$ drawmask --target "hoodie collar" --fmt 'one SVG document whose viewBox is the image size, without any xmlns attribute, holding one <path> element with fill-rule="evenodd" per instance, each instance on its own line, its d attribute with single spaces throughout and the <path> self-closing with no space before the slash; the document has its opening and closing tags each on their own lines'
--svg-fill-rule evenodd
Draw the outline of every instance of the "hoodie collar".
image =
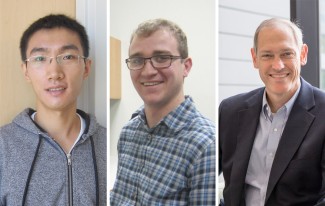
<svg viewBox="0 0 325 206">
<path fill-rule="evenodd" d="M 32 120 L 31 115 L 36 112 L 33 108 L 28 108 L 24 110 L 14 118 L 13 123 L 14 123 L 27 130 L 28 131 L 38 135 L 39 134 L 44 133 L 48 133 L 35 122 Z M 98 125 L 96 118 L 92 115 L 90 115 L 81 110 L 78 109 L 77 112 L 85 121 L 85 128 L 84 133 L 81 138 L 86 139 L 90 136 L 91 136 L 96 132 Z"/>
</svg>

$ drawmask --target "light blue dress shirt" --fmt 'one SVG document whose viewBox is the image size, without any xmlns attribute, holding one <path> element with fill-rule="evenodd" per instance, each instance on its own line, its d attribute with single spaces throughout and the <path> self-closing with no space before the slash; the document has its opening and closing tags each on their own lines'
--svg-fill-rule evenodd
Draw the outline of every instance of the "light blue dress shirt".
<svg viewBox="0 0 325 206">
<path fill-rule="evenodd" d="M 246 185 L 245 194 L 245 199 L 246 205 L 251 206 L 264 206 L 265 202 L 266 192 L 270 173 L 277 148 L 289 115 L 291 110 L 300 90 L 300 86 L 295 93 L 289 101 L 279 109 L 276 113 L 272 113 L 266 98 L 266 94 L 264 90 L 262 109 L 260 114 L 259 123 L 257 130 L 256 135 L 251 154 L 245 180 Z"/>
</svg>

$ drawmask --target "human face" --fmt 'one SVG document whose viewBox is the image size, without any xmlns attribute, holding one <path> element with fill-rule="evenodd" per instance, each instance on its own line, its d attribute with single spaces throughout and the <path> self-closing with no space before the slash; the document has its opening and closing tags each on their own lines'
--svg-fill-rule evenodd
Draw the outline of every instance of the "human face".
<svg viewBox="0 0 325 206">
<path fill-rule="evenodd" d="M 69 108 L 71 109 L 75 109 L 78 95 L 79 95 L 82 85 L 84 79 L 88 77 L 90 71 L 91 61 L 80 59 L 79 64 L 72 66 L 64 66 L 58 64 L 55 57 L 61 54 L 72 54 L 83 55 L 83 51 L 81 45 L 78 34 L 72 31 L 64 28 L 56 28 L 52 29 L 42 29 L 34 33 L 29 40 L 26 54 L 28 58 L 32 56 L 40 55 L 54 57 L 50 63 L 48 62 L 43 68 L 34 68 L 29 65 L 29 62 L 21 64 L 25 78 L 32 86 L 37 98 L 36 104 L 37 106 L 37 110 L 43 109 L 58 110 L 63 111 Z"/>
<path fill-rule="evenodd" d="M 257 54 L 252 48 L 251 51 L 254 67 L 259 70 L 260 76 L 265 85 L 268 98 L 272 99 L 279 98 L 288 101 L 293 95 L 299 86 L 300 84 L 300 76 L 301 66 L 306 64 L 308 50 L 307 45 L 303 45 L 300 49 L 298 46 L 291 30 L 282 25 L 281 26 L 271 27 L 266 27 L 261 30 L 258 36 L 258 43 Z"/>
<path fill-rule="evenodd" d="M 138 70 L 131 70 L 130 73 L 133 84 L 138 93 L 143 100 L 146 107 L 154 107 L 159 109 L 168 107 L 169 108 L 174 108 L 184 100 L 183 87 L 183 83 L 184 79 L 188 74 L 192 66 L 192 62 L 190 58 L 184 59 L 186 60 L 177 59 L 173 61 L 170 67 L 165 69 L 154 69 L 148 60 L 142 69 Z M 143 57 L 145 58 L 157 55 L 167 55 L 180 56 L 178 49 L 178 43 L 176 39 L 169 31 L 163 30 L 159 30 L 147 37 L 143 37 L 135 36 L 130 44 L 129 53 L 129 57 Z"/>
</svg>

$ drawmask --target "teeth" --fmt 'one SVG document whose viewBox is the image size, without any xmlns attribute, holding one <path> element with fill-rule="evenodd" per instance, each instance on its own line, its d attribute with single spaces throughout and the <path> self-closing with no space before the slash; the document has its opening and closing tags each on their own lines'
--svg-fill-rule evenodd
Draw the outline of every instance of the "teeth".
<svg viewBox="0 0 325 206">
<path fill-rule="evenodd" d="M 144 82 L 143 85 L 146 86 L 150 86 L 157 85 L 160 83 L 158 82 Z"/>
<path fill-rule="evenodd" d="M 51 90 L 51 92 L 64 90 L 64 88 L 50 88 L 52 89 L 48 89 L 50 92 Z"/>
<path fill-rule="evenodd" d="M 277 78 L 283 78 L 287 76 L 289 74 L 273 74 L 270 76 Z"/>
</svg>

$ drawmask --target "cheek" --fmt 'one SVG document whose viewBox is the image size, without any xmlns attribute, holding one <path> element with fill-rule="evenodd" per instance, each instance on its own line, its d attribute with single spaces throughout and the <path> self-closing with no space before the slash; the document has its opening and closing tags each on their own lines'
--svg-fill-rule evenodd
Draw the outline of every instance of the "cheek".
<svg viewBox="0 0 325 206">
<path fill-rule="evenodd" d="M 85 80 L 83 76 L 79 76 L 81 77 L 75 78 L 73 80 L 69 81 L 74 84 L 77 88 L 81 88 L 83 83 Z"/>
<path fill-rule="evenodd" d="M 288 66 L 292 71 L 293 73 L 300 74 L 300 69 L 301 65 L 300 67 L 300 62 L 299 60 L 295 60 L 295 61 L 290 62 L 290 64 L 288 64 Z"/>
<path fill-rule="evenodd" d="M 140 72 L 132 71 L 131 73 L 130 71 L 130 76 L 132 81 L 134 84 L 138 81 L 139 81 L 140 76 Z"/>
<path fill-rule="evenodd" d="M 42 75 L 33 74 L 29 74 L 31 75 L 28 75 L 27 80 L 27 82 L 31 84 L 35 90 L 36 89 L 41 87 L 43 87 L 41 86 L 45 84 L 44 79 L 43 77 L 42 79 Z"/>
<path fill-rule="evenodd" d="M 85 80 L 84 75 L 80 73 L 72 73 L 68 74 L 66 73 L 64 79 L 63 78 L 64 83 L 65 81 L 69 84 L 72 89 L 72 91 L 77 91 L 75 92 L 79 93 L 82 87 L 83 83 Z"/>
</svg>

